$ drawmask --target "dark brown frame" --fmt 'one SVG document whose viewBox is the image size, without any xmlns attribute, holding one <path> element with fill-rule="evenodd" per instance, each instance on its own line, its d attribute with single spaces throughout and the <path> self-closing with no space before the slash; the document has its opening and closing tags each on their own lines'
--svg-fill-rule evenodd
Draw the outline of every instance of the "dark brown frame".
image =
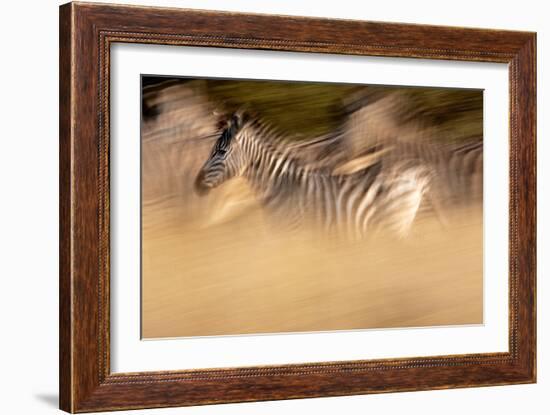
<svg viewBox="0 0 550 415">
<path fill-rule="evenodd" d="M 511 384 L 536 382 L 535 274 L 536 270 L 536 33 L 343 20 L 212 12 L 190 10 L 78 3 L 70 3 L 60 7 L 60 408 L 69 412 L 80 412 L 326 396 Z M 110 373 L 109 334 L 109 70 L 110 44 L 121 42 L 257 49 L 509 63 L 510 90 L 510 235 L 509 352 L 397 359 L 313 363 L 276 366 L 138 373 Z"/>
</svg>

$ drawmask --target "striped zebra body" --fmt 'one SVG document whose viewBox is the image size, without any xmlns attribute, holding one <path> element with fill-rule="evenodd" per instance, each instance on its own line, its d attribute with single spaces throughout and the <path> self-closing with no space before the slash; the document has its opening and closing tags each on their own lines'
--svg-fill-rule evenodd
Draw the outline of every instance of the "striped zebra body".
<svg viewBox="0 0 550 415">
<path fill-rule="evenodd" d="M 354 239 L 363 237 L 374 227 L 383 226 L 391 229 L 401 236 L 408 234 L 424 195 L 429 186 L 430 175 L 428 170 L 419 164 L 411 161 L 401 162 L 385 168 L 379 162 L 351 174 L 333 174 L 329 169 L 310 167 L 292 156 L 290 147 L 274 144 L 277 140 L 268 128 L 253 122 L 244 122 L 238 117 L 233 117 L 217 141 L 209 158 L 197 176 L 196 187 L 198 193 L 202 194 L 235 176 L 242 176 L 247 180 L 263 206 L 278 219 L 282 219 L 293 224 L 303 224 L 309 222 L 328 231 L 346 235 Z"/>
<path fill-rule="evenodd" d="M 483 203 L 483 143 L 481 139 L 469 143 L 457 145 L 446 145 L 410 143 L 401 143 L 387 156 L 389 164 L 394 160 L 413 160 L 427 167 L 432 173 L 432 183 L 430 191 L 433 197 L 437 197 L 446 209 L 465 207 Z"/>
<path fill-rule="evenodd" d="M 430 173 L 430 185 L 424 196 L 424 201 L 417 212 L 417 216 L 428 217 L 435 215 L 443 225 L 448 225 L 455 213 L 464 212 L 464 209 L 477 211 L 481 212 L 483 200 L 483 144 L 480 139 L 466 144 L 454 145 L 445 145 L 430 143 L 408 142 L 399 143 L 376 149 L 382 155 L 379 159 L 385 165 L 391 166 L 409 161 L 424 166 Z"/>
<path fill-rule="evenodd" d="M 454 204 L 463 204 L 482 203 L 483 197 L 483 144 L 481 140 L 468 144 L 452 147 L 448 152 L 446 168 L 442 169 L 442 181 L 448 183 Z"/>
</svg>

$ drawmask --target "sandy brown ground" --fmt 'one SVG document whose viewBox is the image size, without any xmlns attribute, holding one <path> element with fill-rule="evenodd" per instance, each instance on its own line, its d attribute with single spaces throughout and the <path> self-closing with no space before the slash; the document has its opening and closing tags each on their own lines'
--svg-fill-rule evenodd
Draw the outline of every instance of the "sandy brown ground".
<svg viewBox="0 0 550 415">
<path fill-rule="evenodd" d="M 186 221 L 174 210 L 159 206 L 145 206 L 143 214 L 142 313 L 142 334 L 144 338 L 338 330 L 469 324 L 482 323 L 483 295 L 482 260 L 482 225 L 480 212 L 463 214 L 445 229 L 434 219 L 419 220 L 411 236 L 403 240 L 380 234 L 360 243 L 347 243 L 325 240 L 302 233 L 289 234 L 266 225 L 259 208 L 224 223 L 212 225 Z"/>
</svg>

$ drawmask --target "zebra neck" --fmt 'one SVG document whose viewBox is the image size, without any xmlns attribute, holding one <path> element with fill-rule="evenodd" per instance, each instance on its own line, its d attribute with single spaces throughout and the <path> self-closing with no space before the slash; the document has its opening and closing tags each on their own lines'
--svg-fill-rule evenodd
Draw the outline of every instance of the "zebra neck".
<svg viewBox="0 0 550 415">
<path fill-rule="evenodd" d="M 290 155 L 287 150 L 280 146 L 272 144 L 273 140 L 266 136 L 263 137 L 254 132 L 243 131 L 241 141 L 244 157 L 247 158 L 247 167 L 243 174 L 255 191 L 259 193 L 265 197 L 269 197 L 272 193 L 280 191 L 282 187 L 290 188 L 298 184 L 303 177 L 312 174 L 312 171 Z"/>
</svg>

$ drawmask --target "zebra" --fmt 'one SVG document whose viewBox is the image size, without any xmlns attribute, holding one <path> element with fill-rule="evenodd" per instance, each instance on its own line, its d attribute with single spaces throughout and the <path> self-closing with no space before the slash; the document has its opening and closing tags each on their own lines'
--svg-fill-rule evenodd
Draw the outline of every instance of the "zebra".
<svg viewBox="0 0 550 415">
<path fill-rule="evenodd" d="M 449 211 L 464 208 L 481 206 L 483 201 L 483 141 L 479 138 L 475 138 L 465 143 L 457 144 L 447 144 L 408 142 L 398 144 L 388 151 L 387 158 L 395 160 L 415 160 L 428 168 L 432 173 L 430 190 L 431 206 L 438 205 L 439 215 Z"/>
<path fill-rule="evenodd" d="M 481 204 L 483 199 L 483 144 L 482 140 L 476 140 L 464 144 L 454 145 L 446 149 L 446 156 L 444 161 L 439 163 L 439 168 L 434 171 L 438 172 L 441 180 L 446 186 L 449 196 L 455 205 L 464 205 Z"/>
<path fill-rule="evenodd" d="M 431 173 L 421 164 L 408 160 L 385 167 L 378 161 L 363 169 L 349 174 L 333 174 L 330 169 L 312 166 L 293 157 L 289 146 L 285 146 L 272 129 L 256 120 L 247 119 L 243 114 L 237 113 L 230 117 L 213 147 L 210 155 L 196 176 L 195 187 L 196 193 L 202 196 L 233 177 L 244 177 L 264 208 L 277 218 L 284 218 L 294 226 L 300 226 L 309 221 L 327 231 L 345 235 L 355 240 L 367 236 L 367 229 L 385 227 L 393 231 L 400 237 L 405 237 L 410 230 L 424 195 L 428 191 Z"/>
<path fill-rule="evenodd" d="M 342 149 L 347 155 L 335 169 L 336 172 L 353 171 L 371 162 L 374 152 L 378 158 L 382 157 L 387 164 L 409 160 L 415 160 L 429 169 L 432 173 L 428 203 L 423 204 L 422 208 L 430 208 L 444 222 L 449 222 L 443 217 L 452 211 L 472 207 L 478 209 L 483 199 L 483 136 L 463 136 L 462 131 L 454 131 L 455 137 L 450 137 L 433 123 L 428 122 L 413 111 L 408 111 L 409 121 L 403 120 L 399 113 L 403 113 L 403 104 L 407 100 L 399 93 L 388 93 L 367 88 L 349 99 L 344 105 L 347 114 L 341 128 L 340 140 Z M 455 143 L 460 138 L 461 143 Z"/>
</svg>

